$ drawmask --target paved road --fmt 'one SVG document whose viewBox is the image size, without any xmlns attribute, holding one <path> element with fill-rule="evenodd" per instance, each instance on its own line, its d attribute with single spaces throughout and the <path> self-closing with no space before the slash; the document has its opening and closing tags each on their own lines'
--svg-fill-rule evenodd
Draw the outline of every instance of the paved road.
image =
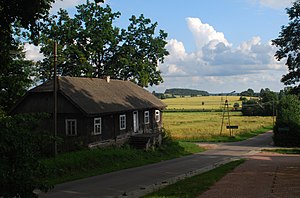
<svg viewBox="0 0 300 198">
<path fill-rule="evenodd" d="M 116 197 L 138 197 L 158 188 L 163 185 L 173 183 L 179 180 L 211 169 L 221 164 L 225 163 L 234 159 L 253 154 L 258 151 L 263 147 L 270 147 L 272 140 L 272 132 L 268 132 L 242 142 L 233 143 L 213 144 L 207 145 L 215 148 L 205 152 L 162 162 L 141 167 L 133 168 L 119 171 L 102 175 L 79 180 L 58 185 L 51 191 L 46 194 L 40 194 L 40 197 L 54 197 L 59 198 L 78 197 L 101 197 L 105 198 Z"/>
</svg>

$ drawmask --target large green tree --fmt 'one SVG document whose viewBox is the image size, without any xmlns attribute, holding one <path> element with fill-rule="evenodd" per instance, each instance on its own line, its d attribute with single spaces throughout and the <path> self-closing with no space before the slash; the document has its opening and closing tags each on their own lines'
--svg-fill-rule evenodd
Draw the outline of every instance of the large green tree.
<svg viewBox="0 0 300 198">
<path fill-rule="evenodd" d="M 249 100 L 246 99 L 243 101 L 242 110 L 243 115 L 250 116 L 273 116 L 275 115 L 275 111 L 278 100 L 278 95 L 274 92 L 272 91 L 268 88 L 264 89 L 261 89 L 260 93 L 259 94 L 259 98 L 253 98 Z"/>
<path fill-rule="evenodd" d="M 282 77 L 281 81 L 286 85 L 295 85 L 293 90 L 299 92 L 300 68 L 300 12 L 300 1 L 296 0 L 291 7 L 286 9 L 289 17 L 289 24 L 285 26 L 282 26 L 281 32 L 279 34 L 278 38 L 273 40 L 272 42 L 278 49 L 276 52 L 275 56 L 279 61 L 286 58 L 286 63 L 285 63 L 288 68 L 289 72 Z"/>
<path fill-rule="evenodd" d="M 47 18 L 49 8 L 54 0 L 0 0 L 0 63 L 0 107 L 7 111 L 11 108 L 11 107 L 25 92 L 32 82 L 31 77 L 32 73 L 30 69 L 33 63 L 29 61 L 24 61 L 24 55 L 22 52 L 23 48 L 21 42 L 21 36 L 22 39 L 38 37 L 38 33 L 41 25 L 42 25 L 41 19 Z M 26 35 L 24 34 L 25 30 L 28 30 Z"/>
<path fill-rule="evenodd" d="M 275 112 L 278 101 L 278 94 L 277 94 L 274 92 L 267 88 L 265 89 L 261 89 L 260 94 L 260 101 L 263 107 L 263 115 L 268 116 L 275 115 Z"/>
<path fill-rule="evenodd" d="M 39 40 L 41 47 L 41 52 L 47 57 L 37 63 L 39 74 L 41 79 L 44 80 L 52 78 L 53 74 L 53 49 L 54 41 L 58 42 L 58 59 L 57 64 L 58 72 L 62 75 L 75 76 L 79 76 L 83 73 L 88 73 L 90 68 L 84 66 L 87 59 L 82 46 L 78 44 L 78 34 L 81 29 L 80 24 L 77 20 L 72 20 L 69 16 L 66 10 L 61 10 L 58 12 L 58 16 L 52 16 L 46 23 L 39 38 Z"/>
<path fill-rule="evenodd" d="M 239 94 L 242 96 L 250 96 L 251 97 L 255 95 L 255 93 L 253 89 L 250 88 L 246 91 L 244 91 Z"/>
<path fill-rule="evenodd" d="M 117 45 L 119 42 L 119 29 L 112 26 L 112 24 L 116 17 L 119 17 L 120 13 L 113 13 L 109 6 L 103 7 L 93 2 L 86 1 L 88 3 L 77 6 L 77 12 L 74 18 L 70 17 L 67 11 L 62 9 L 58 12 L 57 16 L 53 16 L 51 20 L 49 20 L 47 25 L 43 30 L 40 40 L 42 46 L 41 51 L 44 55 L 45 59 L 39 63 L 42 79 L 49 79 L 52 75 L 51 65 L 53 65 L 53 43 L 55 40 L 58 44 L 58 62 L 57 66 L 61 75 L 66 76 L 87 76 L 100 77 L 104 75 L 113 75 L 113 67 L 109 67 L 109 63 L 117 49 Z"/>
<path fill-rule="evenodd" d="M 12 61 L 8 61 L 5 65 L 1 65 L 0 84 L 0 109 L 3 108 L 3 110 L 7 112 L 16 102 L 20 98 L 24 95 L 26 91 L 33 82 L 31 77 L 35 74 L 34 66 L 33 62 L 28 60 L 24 60 L 25 55 L 22 51 L 22 45 L 17 49 L 15 56 L 11 55 L 10 57 L 14 57 Z"/>
<path fill-rule="evenodd" d="M 140 17 L 132 16 L 129 20 L 131 22 L 126 31 L 124 28 L 122 31 L 123 44 L 120 48 L 119 54 L 116 57 L 119 64 L 118 68 L 120 68 L 120 78 L 130 79 L 134 82 L 143 87 L 147 87 L 149 85 L 158 84 L 163 81 L 160 70 L 157 69 L 157 64 L 164 61 L 164 57 L 169 54 L 165 47 L 167 43 L 165 40 L 168 34 L 163 31 L 164 30 L 160 30 L 158 36 L 154 35 L 157 33 L 155 31 L 158 24 L 156 23 L 152 24 L 150 19 L 146 19 L 142 14 Z"/>
<path fill-rule="evenodd" d="M 144 87 L 162 82 L 162 78 L 158 66 L 159 62 L 163 62 L 164 58 L 168 53 L 165 48 L 167 35 L 163 30 L 156 31 L 157 23 L 151 23 L 151 20 L 146 18 L 142 15 L 138 18 L 133 15 L 130 19 L 130 23 L 127 29 L 121 29 L 114 26 L 115 20 L 120 17 L 120 12 L 113 12 L 109 5 L 101 4 L 94 2 L 88 1 L 84 4 L 77 6 L 77 12 L 73 18 L 70 17 L 66 10 L 60 10 L 57 16 L 53 16 L 51 21 L 49 19 L 48 25 L 43 31 L 41 36 L 42 46 L 41 51 L 45 57 L 44 61 L 39 62 L 40 68 L 40 72 L 42 79 L 48 79 L 52 77 L 50 66 L 53 60 L 53 41 L 58 42 L 58 69 L 61 75 L 76 76 L 102 77 L 107 75 L 117 79 L 131 80 L 141 86 Z"/>
<path fill-rule="evenodd" d="M 15 40 L 13 28 L 14 23 L 18 23 L 22 27 L 30 30 L 31 36 L 32 37 L 36 36 L 39 29 L 40 24 L 39 24 L 38 20 L 46 17 L 51 6 L 51 4 L 55 0 L 9 0 L 11 1 L 4 0 L 0 0 L 0 47 L 1 45 L 0 51 L 0 55 L 1 65 L 7 65 L 11 60 L 10 51 L 15 49 Z"/>
<path fill-rule="evenodd" d="M 299 147 L 300 145 L 300 101 L 298 96 L 287 94 L 289 95 L 283 95 L 280 100 L 278 106 L 277 111 L 278 111 L 276 120 L 276 124 L 274 128 L 274 133 L 273 140 L 275 145 L 278 146 L 295 147 Z"/>
</svg>

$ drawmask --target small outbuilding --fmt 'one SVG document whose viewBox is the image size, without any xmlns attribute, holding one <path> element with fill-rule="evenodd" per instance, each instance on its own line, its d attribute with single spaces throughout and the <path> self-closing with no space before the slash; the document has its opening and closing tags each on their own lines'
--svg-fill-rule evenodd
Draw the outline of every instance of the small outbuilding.
<svg viewBox="0 0 300 198">
<path fill-rule="evenodd" d="M 104 79 L 94 78 L 72 77 L 57 77 L 57 134 L 64 142 L 58 145 L 58 151 L 68 151 L 77 149 L 79 147 L 89 147 L 106 146 L 112 144 L 122 144 L 130 140 L 131 137 L 140 137 L 138 139 L 146 140 L 146 148 L 152 143 L 156 143 L 161 141 L 162 118 L 162 111 L 166 106 L 163 102 L 146 90 L 129 81 L 115 80 L 108 77 Z M 40 128 L 52 134 L 54 130 L 53 117 L 54 102 L 53 89 L 53 80 L 50 80 L 28 91 L 15 107 L 11 110 L 11 114 L 28 113 L 39 113 L 44 112 L 49 114 L 50 118 L 42 121 Z"/>
</svg>

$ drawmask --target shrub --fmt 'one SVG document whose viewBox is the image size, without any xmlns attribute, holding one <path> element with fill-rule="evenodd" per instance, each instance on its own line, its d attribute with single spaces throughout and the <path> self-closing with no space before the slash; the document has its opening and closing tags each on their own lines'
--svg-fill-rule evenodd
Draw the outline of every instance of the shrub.
<svg viewBox="0 0 300 198">
<path fill-rule="evenodd" d="M 244 96 L 240 96 L 239 100 L 242 101 L 247 101 L 247 98 Z"/>
<path fill-rule="evenodd" d="M 274 111 L 277 104 L 278 98 L 276 93 L 268 90 L 267 91 L 263 91 L 260 95 L 260 99 L 256 99 L 244 100 L 242 103 L 242 111 L 243 115 L 250 116 L 273 116 L 275 112 Z"/>
<path fill-rule="evenodd" d="M 27 115 L 15 115 L 17 116 L 10 117 L 2 116 L 0 119 L 0 181 L 0 197 L 34 197 L 38 196 L 33 193 L 33 189 L 40 189 L 45 191 L 50 188 L 42 182 L 40 182 L 38 178 L 42 177 L 47 169 L 39 162 L 40 153 L 38 145 L 43 143 L 46 139 L 44 135 L 35 133 L 34 132 L 37 126 L 39 120 L 39 116 Z"/>
<path fill-rule="evenodd" d="M 234 103 L 234 105 L 233 106 L 236 111 L 239 107 L 240 106 L 239 103 Z"/>
<path fill-rule="evenodd" d="M 273 138 L 275 146 L 286 146 L 291 147 L 300 146 L 300 102 L 297 96 L 291 95 L 285 95 L 287 96 L 283 96 L 279 102 L 277 110 L 278 112 L 275 128 L 274 126 L 274 134 Z"/>
<path fill-rule="evenodd" d="M 257 100 L 251 99 L 252 100 L 243 101 L 242 106 L 242 114 L 245 116 L 259 116 L 263 115 L 263 108 L 259 103 Z"/>
</svg>

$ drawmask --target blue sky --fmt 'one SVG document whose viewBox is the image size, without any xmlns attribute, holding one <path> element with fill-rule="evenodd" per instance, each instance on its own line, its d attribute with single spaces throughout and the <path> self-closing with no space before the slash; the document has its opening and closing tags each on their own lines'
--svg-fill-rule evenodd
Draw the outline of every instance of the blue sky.
<svg viewBox="0 0 300 198">
<path fill-rule="evenodd" d="M 120 1 L 109 0 L 108 3 L 112 8 L 121 12 L 122 14 L 121 18 L 122 24 L 126 24 L 125 22 L 132 14 L 137 15 L 143 14 L 147 17 L 159 23 L 159 27 L 169 33 L 169 38 L 175 38 L 186 43 L 189 50 L 193 50 L 195 46 L 193 46 L 193 38 L 188 28 L 187 29 L 186 18 L 189 17 L 200 18 L 203 22 L 211 25 L 218 31 L 223 32 L 226 36 L 227 40 L 231 41 L 235 46 L 246 40 L 254 36 L 261 35 L 262 41 L 267 41 L 277 36 L 281 26 L 287 22 L 287 17 L 284 10 L 285 6 L 274 9 L 264 6 L 257 1 L 243 0 L 213 0 L 205 1 L 189 0 L 188 3 L 181 3 L 177 5 L 174 5 L 174 1 L 168 0 L 159 1 L 155 0 L 148 1 L 144 0 L 127 0 L 126 5 L 119 3 Z M 282 0 L 274 0 L 278 2 Z"/>
<path fill-rule="evenodd" d="M 282 25 L 287 25 L 288 19 L 285 9 L 291 5 L 292 0 L 190 0 L 186 1 L 162 0 L 128 0 L 124 1 L 116 0 L 108 0 L 104 3 L 108 3 L 115 12 L 121 12 L 121 17 L 116 21 L 115 25 L 121 27 L 126 27 L 129 23 L 128 19 L 133 15 L 139 16 L 141 14 L 150 19 L 154 22 L 158 22 L 158 29 L 162 29 L 168 33 L 168 45 L 166 46 L 170 53 L 163 64 L 158 65 L 165 81 L 161 85 L 148 88 L 151 91 L 163 92 L 166 88 L 188 88 L 204 90 L 214 93 L 221 92 L 230 92 L 234 90 L 238 92 L 251 88 L 258 92 L 262 88 L 269 88 L 277 92 L 285 86 L 280 82 L 281 76 L 287 72 L 284 62 L 277 62 L 273 57 L 276 50 L 274 46 L 270 45 L 270 41 L 278 37 Z M 65 0 L 63 1 L 57 1 L 53 6 L 52 13 L 56 13 L 57 9 L 61 7 L 68 10 L 72 13 L 75 6 L 86 1 L 79 0 Z M 28 57 L 38 57 L 35 51 L 28 46 Z"/>
</svg>

